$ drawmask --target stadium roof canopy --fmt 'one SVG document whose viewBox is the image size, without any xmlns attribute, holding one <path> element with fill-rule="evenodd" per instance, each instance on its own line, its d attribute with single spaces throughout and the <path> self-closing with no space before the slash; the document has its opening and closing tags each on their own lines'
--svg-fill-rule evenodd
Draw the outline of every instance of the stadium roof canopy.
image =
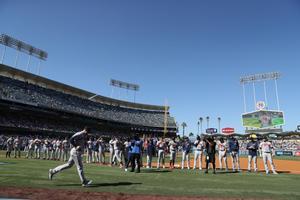
<svg viewBox="0 0 300 200">
<path fill-rule="evenodd" d="M 6 65 L 0 64 L 0 75 L 12 78 L 30 83 L 35 84 L 40 86 L 76 96 L 87 99 L 91 97 L 97 94 L 84 90 L 65 84 L 49 79 L 30 73 L 14 68 L 10 67 Z M 135 109 L 159 111 L 164 112 L 166 106 L 153 105 L 143 104 L 124 101 L 111 98 L 99 95 L 92 99 L 97 102 L 110 105 L 123 107 Z M 168 109 L 169 111 L 169 106 Z"/>
</svg>

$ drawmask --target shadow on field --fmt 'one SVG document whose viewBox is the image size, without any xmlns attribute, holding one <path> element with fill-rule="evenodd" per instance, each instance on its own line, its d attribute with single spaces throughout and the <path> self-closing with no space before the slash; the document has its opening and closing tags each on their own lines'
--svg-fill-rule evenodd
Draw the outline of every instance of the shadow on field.
<svg viewBox="0 0 300 200">
<path fill-rule="evenodd" d="M 95 183 L 90 185 L 89 187 L 109 187 L 114 186 L 112 187 L 122 186 L 135 185 L 139 185 L 143 183 L 139 183 L 125 182 L 118 182 L 116 183 Z M 77 186 L 81 187 L 81 184 L 61 184 L 59 185 L 56 186 Z"/>
<path fill-rule="evenodd" d="M 166 170 L 152 169 L 145 169 L 147 170 L 142 170 L 141 173 L 167 173 L 172 172 L 170 170 Z"/>
</svg>

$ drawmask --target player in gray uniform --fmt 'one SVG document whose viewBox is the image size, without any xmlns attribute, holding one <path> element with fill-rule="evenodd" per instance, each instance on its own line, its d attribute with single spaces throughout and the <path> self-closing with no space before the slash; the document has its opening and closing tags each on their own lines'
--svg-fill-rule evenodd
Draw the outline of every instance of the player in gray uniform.
<svg viewBox="0 0 300 200">
<path fill-rule="evenodd" d="M 6 142 L 7 150 L 6 154 L 6 158 L 9 157 L 10 159 L 11 152 L 13 149 L 13 139 L 11 136 Z"/>
<path fill-rule="evenodd" d="M 49 161 L 50 155 L 49 147 L 50 147 L 49 143 L 50 143 L 48 138 L 47 137 L 44 141 L 43 146 L 44 155 L 43 159 L 45 160 L 48 159 Z"/>
<path fill-rule="evenodd" d="M 55 157 L 55 158 L 58 162 L 61 158 L 62 152 L 62 142 L 59 138 L 56 142 Z"/>
<path fill-rule="evenodd" d="M 168 146 L 169 144 L 169 148 L 170 158 L 169 165 L 171 169 L 174 169 L 175 167 L 176 158 L 177 144 L 175 140 L 175 138 L 174 138 L 170 140 Z"/>
<path fill-rule="evenodd" d="M 69 156 L 70 147 L 67 136 L 64 141 L 63 139 L 62 146 L 62 159 L 65 163 L 66 162 Z"/>
<path fill-rule="evenodd" d="M 87 140 L 86 151 L 87 154 L 86 159 L 86 163 L 92 163 L 92 140 L 90 137 L 88 141 Z"/>
<path fill-rule="evenodd" d="M 100 138 L 96 141 L 98 141 L 98 149 L 99 147 L 98 151 L 99 155 L 99 159 L 100 163 L 104 164 L 105 162 L 105 144 L 102 138 Z"/>
<path fill-rule="evenodd" d="M 17 158 L 17 155 L 20 159 L 21 155 L 21 142 L 19 138 L 19 137 L 18 135 L 14 141 L 14 157 Z"/>
<path fill-rule="evenodd" d="M 82 158 L 82 154 L 84 151 L 85 144 L 87 140 L 87 136 L 90 131 L 88 127 L 85 127 L 82 131 L 78 132 L 71 137 L 70 142 L 73 146 L 70 153 L 70 157 L 68 162 L 53 169 L 49 169 L 49 179 L 52 180 L 53 176 L 58 173 L 66 169 L 67 169 L 71 168 L 74 164 L 76 165 L 79 176 L 83 187 L 89 187 L 92 182 L 91 180 L 87 180 L 84 175 Z"/>
<path fill-rule="evenodd" d="M 40 159 L 41 147 L 41 141 L 38 136 L 37 137 L 34 141 L 35 142 L 33 142 L 35 146 L 34 145 L 35 159 Z"/>
</svg>

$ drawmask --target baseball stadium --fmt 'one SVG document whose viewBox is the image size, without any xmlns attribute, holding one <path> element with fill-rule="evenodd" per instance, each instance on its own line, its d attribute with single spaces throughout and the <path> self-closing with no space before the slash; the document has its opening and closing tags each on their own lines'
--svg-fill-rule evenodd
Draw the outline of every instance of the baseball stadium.
<svg viewBox="0 0 300 200">
<path fill-rule="evenodd" d="M 0 17 L 4 18 L 10 15 L 10 7 L 20 12 L 18 19 L 11 19 L 2 26 L 19 38 L 0 32 L 0 199 L 91 199 L 124 200 L 128 199 L 147 200 L 159 199 L 164 200 L 250 200 L 255 199 L 300 200 L 300 125 L 295 129 L 291 128 L 299 114 L 297 108 L 285 105 L 298 98 L 279 100 L 280 88 L 288 88 L 294 85 L 292 75 L 297 74 L 293 64 L 285 68 L 267 68 L 227 68 L 223 71 L 216 66 L 223 62 L 225 66 L 240 63 L 247 65 L 247 57 L 238 58 L 223 50 L 221 55 L 213 46 L 231 49 L 219 31 L 232 33 L 237 30 L 245 34 L 240 26 L 256 34 L 262 34 L 260 29 L 248 29 L 243 20 L 262 24 L 260 16 L 253 17 L 253 8 L 233 1 L 218 4 L 201 2 L 179 3 L 151 3 L 131 1 L 117 4 L 106 2 L 46 3 L 36 4 L 30 1 L 28 5 L 5 1 L 0 4 Z M 92 63 L 85 59 L 95 56 L 107 61 L 111 66 L 101 71 L 100 80 L 110 77 L 109 86 L 101 92 L 95 92 L 94 86 L 77 83 L 95 79 L 96 67 L 86 67 Z M 42 34 L 35 35 L 30 28 L 41 28 L 33 12 L 35 8 L 43 10 L 36 13 L 54 22 L 54 29 L 45 26 Z M 201 40 L 205 48 L 201 50 L 201 59 L 212 56 L 208 63 L 188 56 L 196 52 L 197 37 L 191 33 L 202 33 L 208 38 Z M 251 61 L 251 65 L 269 65 L 260 56 L 253 53 L 258 47 L 250 48 L 253 42 L 250 38 L 246 48 L 238 46 L 236 54 L 240 54 L 240 47 L 258 61 Z M 294 16 L 284 15 L 289 20 L 300 18 L 295 11 L 292 2 L 287 3 L 275 3 L 273 7 Z M 266 12 L 275 18 L 278 12 L 258 9 L 267 22 L 284 32 L 281 21 L 266 17 Z M 130 57 L 142 63 L 152 63 L 143 67 L 122 69 L 116 65 L 123 63 L 134 64 Z M 19 19 L 25 22 L 28 18 L 29 31 L 10 29 L 11 24 L 19 23 Z M 140 94 L 147 96 L 142 100 L 136 100 L 136 94 L 140 89 L 140 84 L 134 84 L 135 80 L 142 82 L 147 90 Z M 291 55 L 280 54 L 282 60 L 276 60 L 275 50 L 268 45 L 268 52 L 274 51 L 270 59 L 279 63 Z M 58 31 L 65 40 L 60 50 L 53 49 L 54 40 L 60 41 Z M 114 90 L 134 95 L 133 99 L 113 96 Z M 35 42 L 38 46 L 48 47 L 53 57 L 47 58 L 49 53 L 22 40 Z M 279 86 L 279 80 L 288 74 L 292 79 Z M 169 99 L 160 105 L 154 101 L 165 95 Z M 242 38 L 227 36 L 234 47 L 236 40 L 247 40 Z M 193 26 L 198 23 L 211 30 L 206 32 Z M 73 33 L 76 37 L 78 49 L 74 48 L 74 40 L 68 40 Z M 242 89 L 242 99 L 238 90 L 237 73 Z M 184 68 L 191 71 L 186 78 L 182 77 Z M 99 41 L 94 51 L 87 52 L 80 49 L 92 48 Z M 268 6 L 272 4 L 256 2 L 254 6 Z M 164 64 L 153 67 L 156 59 Z M 196 64 L 208 66 L 196 70 Z M 192 79 L 198 79 L 190 85 L 185 85 Z M 194 67 L 183 67 L 183 63 L 188 63 Z M 201 92 L 193 92 L 200 84 Z M 213 12 L 219 16 L 215 19 L 209 12 Z M 153 51 L 149 51 L 151 44 L 156 45 Z M 169 68 L 175 61 L 181 64 Z M 288 95 L 291 91 L 284 91 L 281 96 Z M 67 11 L 62 5 L 75 9 Z M 108 88 L 112 89 L 111 96 L 107 95 Z M 235 7 L 245 11 L 236 13 Z M 54 15 L 59 16 L 62 22 L 58 22 Z M 217 40 L 218 44 L 204 42 Z M 250 17 L 242 20 L 236 16 Z M 115 73 L 119 79 L 110 78 Z M 77 31 L 79 22 L 83 28 Z M 151 83 L 162 85 L 150 87 Z M 220 20 L 228 23 L 224 27 Z M 75 26 L 69 30 L 66 25 Z M 21 14 L 30 9 L 29 14 Z M 213 125 L 213 117 L 218 122 Z M 100 57 L 97 51 L 106 56 Z M 244 106 L 235 108 L 238 103 Z M 237 28 L 232 22 L 240 24 Z M 158 13 L 149 12 L 149 8 Z M 205 14 L 199 14 L 198 8 Z M 148 78 L 152 81 L 141 81 Z M 262 43 L 269 39 L 263 38 Z M 260 72 L 267 69 L 267 73 Z M 67 68 L 61 71 L 56 69 Z"/>
</svg>

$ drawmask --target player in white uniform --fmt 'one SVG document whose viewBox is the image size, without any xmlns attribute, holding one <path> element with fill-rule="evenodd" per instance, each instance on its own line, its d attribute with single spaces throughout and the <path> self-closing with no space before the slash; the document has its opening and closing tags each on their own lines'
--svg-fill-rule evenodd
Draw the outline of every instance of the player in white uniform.
<svg viewBox="0 0 300 200">
<path fill-rule="evenodd" d="M 48 144 L 50 143 L 49 140 L 50 139 L 45 139 L 43 145 L 44 156 L 43 159 L 48 159 L 48 161 L 50 157 L 49 150 L 50 145 Z"/>
<path fill-rule="evenodd" d="M 114 163 L 114 159 L 113 161 L 114 153 L 114 148 L 113 141 L 114 143 L 114 138 L 112 138 L 109 142 L 109 151 L 110 155 L 109 160 L 111 167 Z"/>
<path fill-rule="evenodd" d="M 197 136 L 197 138 L 195 142 L 194 143 L 195 148 L 194 153 L 194 165 L 193 169 L 195 170 L 197 167 L 197 161 L 199 158 L 199 170 L 202 170 L 202 163 L 203 153 L 204 147 L 204 143 L 201 139 L 200 136 Z"/>
<path fill-rule="evenodd" d="M 59 138 L 57 141 L 56 139 L 56 143 L 55 156 L 56 160 L 60 160 L 61 159 L 62 151 L 62 142 Z"/>
<path fill-rule="evenodd" d="M 113 160 L 118 162 L 119 166 L 122 167 L 123 165 L 121 157 L 121 153 L 120 149 L 121 150 L 120 148 L 121 144 L 119 140 L 119 139 L 116 138 L 112 143 L 113 144 L 114 152 Z M 116 162 L 115 164 L 117 164 Z"/>
<path fill-rule="evenodd" d="M 262 152 L 262 155 L 265 168 L 266 174 L 269 174 L 268 161 L 269 160 L 273 173 L 273 174 L 277 174 L 274 163 L 272 158 L 272 154 L 273 148 L 272 144 L 266 137 L 263 142 L 260 143 L 260 148 Z"/>
<path fill-rule="evenodd" d="M 27 153 L 26 158 L 31 158 L 32 159 L 33 158 L 34 150 L 34 141 L 31 137 L 28 142 L 28 149 Z"/>
<path fill-rule="evenodd" d="M 21 155 L 21 142 L 19 138 L 19 137 L 18 135 L 14 141 L 14 157 L 17 158 L 17 155 L 20 159 Z"/>
<path fill-rule="evenodd" d="M 73 148 L 72 148 L 70 153 L 70 157 L 67 163 L 59 166 L 53 169 L 49 169 L 49 179 L 52 180 L 53 176 L 58 173 L 66 169 L 70 168 L 75 164 L 77 168 L 78 173 L 83 187 L 89 187 L 92 182 L 91 180 L 87 180 L 84 175 L 82 159 L 82 153 L 83 153 L 87 135 L 89 132 L 89 128 L 85 127 L 84 130 L 75 134 L 71 137 L 70 142 L 72 144 Z"/>
<path fill-rule="evenodd" d="M 169 164 L 171 169 L 174 169 L 175 167 L 176 158 L 177 144 L 175 141 L 175 138 L 174 138 L 170 140 L 169 143 L 170 160 L 170 164 Z"/>
<path fill-rule="evenodd" d="M 165 167 L 165 155 L 166 145 L 164 140 L 163 139 L 162 137 L 157 143 L 156 145 L 158 150 L 158 154 L 157 169 L 161 168 L 160 167 L 160 166 L 161 161 L 164 169 Z"/>
<path fill-rule="evenodd" d="M 219 166 L 220 170 L 223 170 L 223 162 L 222 164 L 223 160 L 225 165 L 225 170 L 228 171 L 227 153 L 227 144 L 222 137 L 221 139 L 220 137 L 220 140 L 217 145 L 218 147 L 219 162 Z"/>
</svg>

